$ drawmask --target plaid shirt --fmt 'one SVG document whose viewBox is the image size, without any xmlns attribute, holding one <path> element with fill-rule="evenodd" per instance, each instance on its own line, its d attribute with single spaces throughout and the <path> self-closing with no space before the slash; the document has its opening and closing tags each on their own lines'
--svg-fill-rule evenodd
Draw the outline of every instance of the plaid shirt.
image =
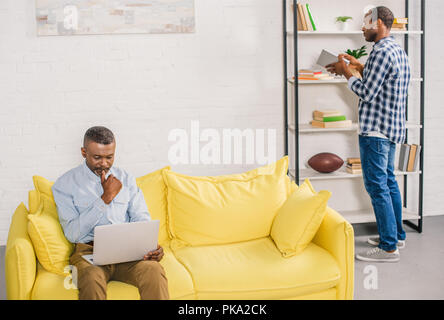
<svg viewBox="0 0 444 320">
<path fill-rule="evenodd" d="M 349 80 L 349 88 L 359 96 L 359 128 L 361 133 L 378 132 L 384 135 L 391 141 L 395 143 L 404 143 L 406 127 L 406 104 L 409 84 L 411 78 L 409 62 L 408 58 L 404 50 L 395 42 L 393 37 L 389 36 L 380 40 L 373 45 L 373 49 L 364 67 L 362 80 L 352 77 Z"/>
</svg>

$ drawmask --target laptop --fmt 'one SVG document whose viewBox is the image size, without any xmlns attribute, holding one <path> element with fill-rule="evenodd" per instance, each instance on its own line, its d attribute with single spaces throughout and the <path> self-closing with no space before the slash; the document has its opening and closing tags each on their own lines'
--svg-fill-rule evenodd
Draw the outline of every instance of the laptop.
<svg viewBox="0 0 444 320">
<path fill-rule="evenodd" d="M 140 260 L 149 252 L 157 249 L 159 226 L 159 220 L 153 220 L 149 221 L 145 221 L 105 225 L 95 227 L 94 232 L 94 240 L 93 255 L 82 255 L 85 260 L 94 265 L 105 265 Z"/>
</svg>

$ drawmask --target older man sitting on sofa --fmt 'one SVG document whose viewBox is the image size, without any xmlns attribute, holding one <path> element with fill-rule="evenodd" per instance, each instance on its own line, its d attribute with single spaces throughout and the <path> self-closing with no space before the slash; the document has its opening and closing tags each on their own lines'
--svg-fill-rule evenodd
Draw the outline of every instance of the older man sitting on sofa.
<svg viewBox="0 0 444 320">
<path fill-rule="evenodd" d="M 107 281 L 115 280 L 131 284 L 138 287 L 141 299 L 169 299 L 168 287 L 164 269 L 159 263 L 163 256 L 163 249 L 159 246 L 157 250 L 147 253 L 143 260 L 100 266 L 92 265 L 81 256 L 93 253 L 94 227 L 101 225 L 149 220 L 150 217 L 143 194 L 137 186 L 135 178 L 130 175 L 123 170 L 113 166 L 116 145 L 113 133 L 105 127 L 96 126 L 87 130 L 84 136 L 84 142 L 80 152 L 85 159 L 84 163 L 62 175 L 55 183 L 52 188 L 61 224 L 66 237 L 70 242 L 75 243 L 75 249 L 70 259 L 70 264 L 77 268 L 78 276 L 79 299 L 106 299 Z"/>
</svg>

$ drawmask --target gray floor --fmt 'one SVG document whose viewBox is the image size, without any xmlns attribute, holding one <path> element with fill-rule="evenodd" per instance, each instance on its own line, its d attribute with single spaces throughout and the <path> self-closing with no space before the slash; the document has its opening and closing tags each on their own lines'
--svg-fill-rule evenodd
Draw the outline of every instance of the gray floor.
<svg viewBox="0 0 444 320">
<path fill-rule="evenodd" d="M 444 299 L 444 274 L 441 269 L 444 264 L 444 216 L 428 217 L 424 219 L 424 232 L 420 234 L 406 226 L 407 237 L 406 248 L 401 250 L 401 261 L 397 263 L 371 263 L 356 261 L 355 266 L 355 299 Z M 355 251 L 360 252 L 371 248 L 366 242 L 368 236 L 377 233 L 375 224 L 354 225 L 355 235 Z M 0 245 L 0 300 L 6 300 L 4 268 L 4 261 L 5 247 Z"/>
<path fill-rule="evenodd" d="M 424 227 L 421 235 L 405 225 L 405 231 L 407 232 L 406 247 L 400 250 L 401 261 L 397 263 L 369 263 L 355 260 L 355 299 L 444 299 L 444 274 L 442 270 L 444 263 L 444 216 L 424 217 Z M 368 235 L 377 234 L 376 224 L 354 225 L 355 235 L 355 252 L 359 253 L 367 250 L 372 247 L 366 243 Z M 375 270 L 377 274 L 377 289 L 372 289 L 368 282 L 369 277 Z"/>
</svg>

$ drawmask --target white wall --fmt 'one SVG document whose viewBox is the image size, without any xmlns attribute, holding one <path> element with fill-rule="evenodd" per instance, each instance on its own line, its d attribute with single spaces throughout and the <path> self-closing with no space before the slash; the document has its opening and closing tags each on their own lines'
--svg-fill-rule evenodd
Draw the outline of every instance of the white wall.
<svg viewBox="0 0 444 320">
<path fill-rule="evenodd" d="M 138 35 L 121 35 L 36 37 L 34 0 L 0 0 L 0 179 L 0 245 L 6 241 L 10 218 L 14 210 L 21 201 L 27 202 L 27 193 L 32 187 L 32 175 L 40 175 L 52 180 L 81 162 L 80 147 L 84 131 L 92 125 L 104 125 L 112 129 L 117 138 L 117 158 L 115 164 L 139 176 L 168 164 L 168 132 L 175 128 L 190 129 L 190 120 L 200 120 L 200 128 L 273 128 L 278 130 L 278 157 L 283 155 L 283 140 L 281 7 L 270 1 L 196 0 L 196 34 Z M 256 166 L 190 165 L 173 167 L 180 172 L 203 175 L 239 172 Z"/>
<path fill-rule="evenodd" d="M 199 120 L 201 128 L 277 129 L 277 158 L 283 154 L 282 43 L 281 0 L 195 0 L 196 16 L 196 34 L 148 35 L 114 35 L 57 37 L 36 37 L 34 7 L 34 0 L 0 0 L 0 245 L 6 242 L 11 215 L 20 202 L 27 204 L 27 193 L 32 187 L 32 175 L 40 175 L 52 180 L 81 162 L 80 149 L 82 137 L 87 128 L 94 125 L 104 125 L 113 130 L 117 138 L 117 158 L 115 164 L 139 176 L 168 164 L 168 150 L 172 143 L 167 141 L 168 133 L 175 128 L 189 129 L 191 120 Z M 438 148 L 441 130 L 440 123 L 444 116 L 438 96 L 443 83 L 438 74 L 431 73 L 443 64 L 443 56 L 436 53 L 441 49 L 442 36 L 440 27 L 444 4 L 438 0 L 429 0 L 427 11 L 427 44 L 429 61 L 427 65 L 427 106 L 425 200 L 425 213 L 439 213 L 444 203 L 441 197 L 434 197 L 441 188 L 440 181 L 444 178 L 440 161 L 444 156 L 442 148 Z M 173 167 L 176 171 L 196 175 L 219 174 L 244 171 L 256 165 L 182 165 Z M 316 13 L 325 15 L 330 12 L 321 7 Z M 312 0 L 313 6 L 321 0 Z"/>
</svg>

